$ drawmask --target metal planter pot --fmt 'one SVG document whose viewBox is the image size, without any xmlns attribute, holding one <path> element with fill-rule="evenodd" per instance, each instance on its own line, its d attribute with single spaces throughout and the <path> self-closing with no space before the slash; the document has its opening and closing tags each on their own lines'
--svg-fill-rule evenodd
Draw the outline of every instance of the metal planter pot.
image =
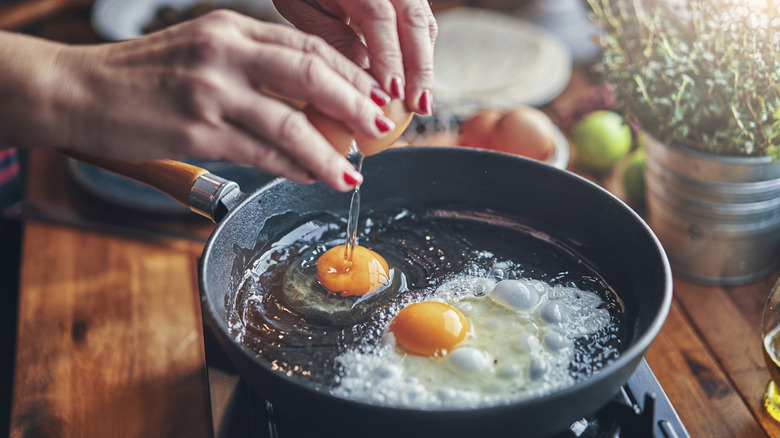
<svg viewBox="0 0 780 438">
<path fill-rule="evenodd" d="M 780 164 L 769 157 L 740 157 L 718 156 L 666 145 L 646 135 L 645 139 L 648 222 L 665 249 L 675 274 L 701 283 L 717 285 L 736 285 L 760 279 L 771 272 L 780 262 Z"/>
</svg>

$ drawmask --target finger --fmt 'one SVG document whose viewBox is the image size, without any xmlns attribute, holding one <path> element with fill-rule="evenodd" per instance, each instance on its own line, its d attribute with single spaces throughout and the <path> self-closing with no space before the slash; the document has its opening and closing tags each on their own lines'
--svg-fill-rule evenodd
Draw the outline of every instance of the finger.
<svg viewBox="0 0 780 438">
<path fill-rule="evenodd" d="M 420 4 L 428 18 L 428 30 L 431 46 L 434 46 L 438 35 L 438 28 L 437 21 L 433 12 L 431 8 L 431 4 L 429 0 L 419 0 Z"/>
<path fill-rule="evenodd" d="M 251 133 L 242 125 L 226 118 L 218 129 L 204 124 L 198 125 L 192 128 L 192 136 L 197 138 L 197 144 L 188 155 L 215 160 L 227 160 L 246 165 L 251 165 L 294 182 L 306 184 L 314 182 L 316 178 L 312 174 L 297 163 L 289 156 L 272 143 Z"/>
<path fill-rule="evenodd" d="M 367 1 L 343 0 L 338 2 L 343 10 L 361 29 L 371 56 L 371 71 L 385 90 L 393 97 L 403 99 L 405 98 L 405 82 L 403 61 L 398 34 L 396 18 L 396 12 L 392 3 L 388 0 L 375 0 Z"/>
<path fill-rule="evenodd" d="M 373 138 L 381 136 L 394 128 L 393 123 L 385 117 L 380 107 L 389 103 L 390 98 L 379 86 L 374 78 L 341 55 L 321 39 L 289 28 L 285 28 L 271 33 L 252 35 L 257 40 L 278 44 L 270 46 L 266 44 L 248 46 L 249 53 L 240 56 L 247 64 L 244 71 L 250 72 L 251 81 L 258 90 L 268 90 L 281 95 L 312 103 L 330 117 L 343 121 L 354 131 Z"/>
<path fill-rule="evenodd" d="M 397 13 L 399 41 L 403 55 L 406 83 L 406 96 L 408 108 L 420 114 L 430 115 L 432 111 L 433 61 L 433 52 L 435 39 L 438 32 L 436 22 L 427 0 L 392 0 Z"/>
<path fill-rule="evenodd" d="M 354 131 L 373 138 L 379 137 L 393 129 L 395 125 L 384 114 L 375 100 L 360 91 L 350 82 L 330 68 L 329 64 L 316 55 L 306 54 L 279 46 L 266 46 L 242 58 L 247 62 L 246 70 L 251 79 L 251 84 L 258 90 L 269 90 L 277 94 L 309 102 L 331 117 L 343 121 Z"/>
<path fill-rule="evenodd" d="M 329 12 L 318 8 L 304 1 L 300 2 L 277 0 L 275 4 L 280 13 L 284 16 L 297 28 L 308 33 L 320 36 L 329 44 L 360 68 L 364 70 L 370 68 L 370 62 L 368 50 L 354 29 L 349 26 L 347 17 L 340 10 Z"/>
<path fill-rule="evenodd" d="M 303 113 L 277 100 L 259 95 L 245 96 L 233 99 L 225 111 L 226 118 L 263 142 L 275 145 L 275 149 L 313 177 L 322 181 L 327 185 L 339 191 L 349 191 L 362 181 L 362 177 L 347 159 L 338 153 L 322 135 L 309 122 Z M 250 163 L 260 166 L 267 157 L 263 155 L 255 155 Z"/>
<path fill-rule="evenodd" d="M 363 56 L 367 56 L 365 47 L 352 29 L 343 22 L 328 15 L 320 13 L 323 18 L 313 22 L 320 27 L 334 28 L 333 35 L 328 40 L 293 29 L 287 26 L 261 23 L 254 21 L 242 20 L 241 27 L 246 36 L 256 42 L 284 46 L 305 53 L 315 55 L 326 61 L 328 65 L 365 94 L 369 95 L 370 91 L 380 85 L 374 77 L 367 73 L 361 65 L 354 62 L 345 56 L 334 47 L 340 44 L 345 45 L 356 41 L 362 48 Z"/>
</svg>

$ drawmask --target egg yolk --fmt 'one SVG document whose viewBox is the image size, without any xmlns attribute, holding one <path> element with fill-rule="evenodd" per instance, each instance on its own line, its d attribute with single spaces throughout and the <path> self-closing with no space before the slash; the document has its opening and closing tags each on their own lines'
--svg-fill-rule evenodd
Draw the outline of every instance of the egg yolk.
<svg viewBox="0 0 780 438">
<path fill-rule="evenodd" d="M 390 326 L 390 331 L 394 334 L 398 346 L 411 353 L 426 356 L 437 356 L 445 354 L 464 339 L 469 329 L 469 323 L 463 314 L 457 309 L 447 304 L 436 302 L 420 302 L 408 306 L 402 309 L 393 320 Z"/>
<path fill-rule="evenodd" d="M 320 256 L 316 263 L 317 271 L 316 278 L 323 286 L 331 292 L 340 294 L 342 296 L 358 296 L 373 292 L 378 289 L 389 280 L 389 266 L 382 256 L 367 248 L 355 245 L 351 262 L 345 258 L 346 245 L 340 245 L 330 249 Z"/>
</svg>

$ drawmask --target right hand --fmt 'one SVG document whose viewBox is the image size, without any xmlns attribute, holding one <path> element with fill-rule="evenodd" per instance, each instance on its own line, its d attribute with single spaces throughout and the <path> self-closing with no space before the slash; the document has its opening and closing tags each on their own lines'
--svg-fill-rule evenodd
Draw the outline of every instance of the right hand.
<svg viewBox="0 0 780 438">
<path fill-rule="evenodd" d="M 274 4 L 285 17 L 297 27 L 312 34 L 319 35 L 357 64 L 370 70 L 386 90 L 395 98 L 405 100 L 408 108 L 420 114 L 430 115 L 432 111 L 433 61 L 433 50 L 438 31 L 437 23 L 427 0 L 274 0 Z M 363 38 L 357 34 L 351 25 L 358 26 Z"/>
</svg>

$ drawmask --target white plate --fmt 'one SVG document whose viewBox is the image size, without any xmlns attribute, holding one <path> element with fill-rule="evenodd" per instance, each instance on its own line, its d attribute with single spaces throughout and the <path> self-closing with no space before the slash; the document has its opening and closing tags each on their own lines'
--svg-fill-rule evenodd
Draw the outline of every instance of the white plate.
<svg viewBox="0 0 780 438">
<path fill-rule="evenodd" d="M 150 22 L 159 8 L 166 6 L 177 8 L 185 8 L 203 0 L 97 0 L 93 6 L 91 20 L 93 29 L 104 39 L 108 41 L 117 41 L 131 39 L 141 36 L 143 27 Z M 209 0 L 208 3 L 219 5 L 239 5 L 257 12 L 256 16 L 269 16 L 274 17 L 274 21 L 285 22 L 273 5 L 272 0 Z"/>
<path fill-rule="evenodd" d="M 481 108 L 508 109 L 519 104 L 541 106 L 556 97 L 568 84 L 572 69 L 572 58 L 568 48 L 560 39 L 547 31 L 522 19 L 510 15 L 482 9 L 470 8 L 452 8 L 437 14 L 439 32 L 434 55 L 435 78 L 433 91 L 436 109 L 457 115 L 465 115 Z"/>
</svg>

